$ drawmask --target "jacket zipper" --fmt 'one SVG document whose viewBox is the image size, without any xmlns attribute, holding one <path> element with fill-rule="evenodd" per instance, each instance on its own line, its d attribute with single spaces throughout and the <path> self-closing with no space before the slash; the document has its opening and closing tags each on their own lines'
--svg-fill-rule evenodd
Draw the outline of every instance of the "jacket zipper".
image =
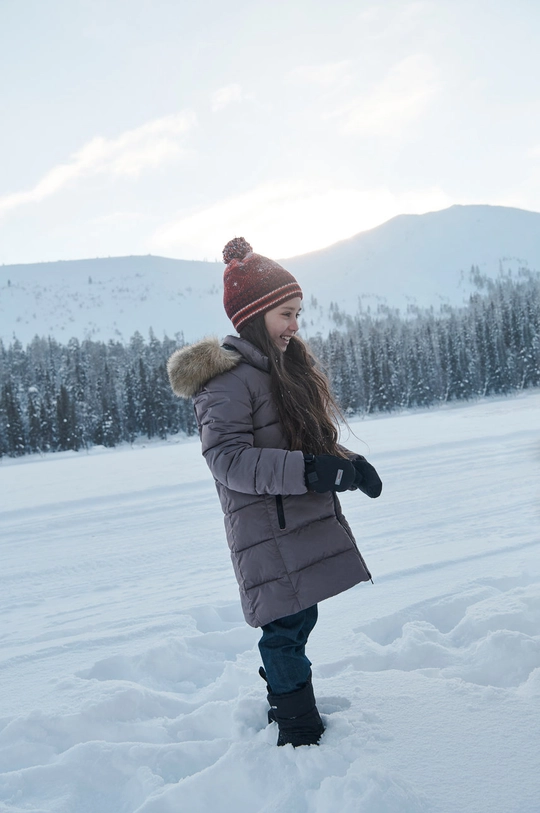
<svg viewBox="0 0 540 813">
<path fill-rule="evenodd" d="M 284 511 L 283 504 L 283 499 L 281 495 L 276 495 L 275 499 L 276 501 L 276 506 L 278 519 L 279 527 L 282 530 L 286 528 L 286 524 Z"/>
</svg>

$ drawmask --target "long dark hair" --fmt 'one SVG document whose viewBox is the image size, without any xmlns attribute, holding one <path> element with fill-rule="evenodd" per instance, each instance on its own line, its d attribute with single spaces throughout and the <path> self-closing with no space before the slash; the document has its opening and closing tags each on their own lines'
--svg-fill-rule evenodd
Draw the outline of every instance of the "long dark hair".
<svg viewBox="0 0 540 813">
<path fill-rule="evenodd" d="M 268 334 L 262 314 L 242 328 L 240 336 L 254 345 L 269 359 L 272 393 L 290 450 L 298 450 L 312 454 L 330 454 L 345 456 L 338 444 L 338 420 L 345 420 L 331 392 L 328 379 L 320 369 L 316 359 L 305 342 L 299 336 L 293 336 L 285 352 L 279 350 Z"/>
</svg>

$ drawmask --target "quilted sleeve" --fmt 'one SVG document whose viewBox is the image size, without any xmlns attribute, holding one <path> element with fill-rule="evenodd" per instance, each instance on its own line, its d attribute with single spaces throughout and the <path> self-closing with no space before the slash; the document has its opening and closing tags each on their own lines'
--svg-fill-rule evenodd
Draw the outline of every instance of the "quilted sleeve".
<svg viewBox="0 0 540 813">
<path fill-rule="evenodd" d="M 199 426 L 203 454 L 215 479 L 230 489 L 247 494 L 296 495 L 307 493 L 304 477 L 304 460 L 302 451 L 290 451 L 274 448 L 259 448 L 254 446 L 253 415 L 251 396 L 247 385 L 233 373 L 212 380 L 194 399 L 194 406 Z"/>
</svg>

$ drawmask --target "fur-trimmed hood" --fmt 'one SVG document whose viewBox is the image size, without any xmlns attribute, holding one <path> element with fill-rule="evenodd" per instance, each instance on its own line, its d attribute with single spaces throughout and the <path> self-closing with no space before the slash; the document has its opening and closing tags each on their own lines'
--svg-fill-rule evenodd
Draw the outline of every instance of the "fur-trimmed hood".
<svg viewBox="0 0 540 813">
<path fill-rule="evenodd" d="M 260 351 L 244 339 L 232 336 L 226 336 L 222 343 L 215 337 L 207 337 L 198 342 L 175 351 L 169 359 L 167 365 L 168 374 L 172 389 L 177 396 L 187 398 L 196 395 L 207 382 L 216 376 L 228 372 L 236 367 L 240 362 L 245 361 L 262 370 L 268 370 L 268 360 Z"/>
<path fill-rule="evenodd" d="M 168 360 L 167 369 L 172 389 L 177 396 L 187 398 L 191 397 L 197 393 L 207 381 L 219 374 L 225 373 L 236 367 L 241 358 L 240 354 L 234 350 L 224 348 L 216 337 L 207 337 L 196 343 L 176 350 Z"/>
</svg>

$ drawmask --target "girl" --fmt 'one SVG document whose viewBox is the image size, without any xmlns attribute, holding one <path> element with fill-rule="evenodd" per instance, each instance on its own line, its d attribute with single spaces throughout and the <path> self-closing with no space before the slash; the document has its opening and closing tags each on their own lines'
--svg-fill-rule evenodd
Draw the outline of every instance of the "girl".
<svg viewBox="0 0 540 813">
<path fill-rule="evenodd" d="M 374 468 L 363 458 L 338 445 L 337 418 L 341 415 L 324 377 L 305 343 L 296 335 L 303 293 L 296 279 L 276 262 L 257 254 L 243 238 L 235 238 L 224 247 L 224 307 L 239 336 L 227 336 L 222 344 L 211 338 L 176 351 L 167 364 L 173 392 L 182 397 L 193 397 L 204 457 L 214 477 L 223 512 L 229 547 L 247 623 L 262 630 L 259 647 L 264 667 L 259 672 L 267 683 L 270 721 L 278 722 L 278 745 L 318 744 L 324 728 L 315 703 L 311 677 L 311 663 L 305 654 L 306 641 L 317 620 L 317 603 L 371 577 L 340 508 L 336 492 L 358 488 L 371 497 L 378 497 L 383 486 Z"/>
</svg>

